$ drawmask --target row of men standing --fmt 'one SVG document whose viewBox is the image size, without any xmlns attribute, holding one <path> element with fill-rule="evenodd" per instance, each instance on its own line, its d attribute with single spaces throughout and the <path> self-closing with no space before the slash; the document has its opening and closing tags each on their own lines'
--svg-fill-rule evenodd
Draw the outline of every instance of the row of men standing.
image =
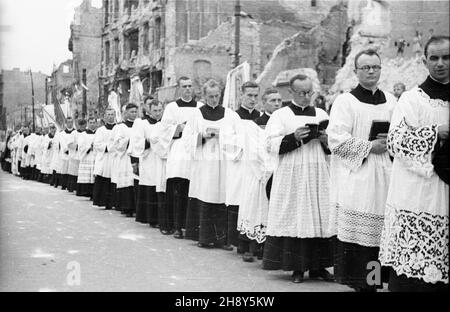
<svg viewBox="0 0 450 312">
<path fill-rule="evenodd" d="M 373 50 L 362 51 L 355 57 L 355 72 L 360 83 L 355 89 L 336 98 L 329 119 L 326 111 L 310 106 L 313 93 L 312 82 L 307 76 L 299 75 L 290 79 L 291 104 L 281 108 L 281 97 L 276 90 L 265 90 L 263 98 L 266 111 L 262 116 L 255 108 L 259 92 L 258 84 L 247 82 L 242 87 L 241 107 L 235 112 L 220 105 L 220 86 L 212 79 L 203 86 L 204 104 L 192 99 L 192 81 L 186 77 L 179 78 L 181 98 L 167 105 L 164 112 L 161 103 L 150 98 L 144 102 L 144 117 L 137 120 L 137 105 L 126 105 L 123 123 L 114 126 L 114 110 L 108 109 L 105 115 L 105 124 L 96 131 L 85 155 L 92 154 L 91 178 L 95 180 L 92 197 L 95 205 L 118 209 L 128 216 L 136 215 L 136 221 L 159 227 L 161 233 L 197 240 L 201 248 L 216 247 L 231 251 L 235 245 L 245 261 L 252 261 L 255 254 L 263 257 L 263 269 L 293 271 L 292 282 L 301 283 L 307 270 L 310 279 L 332 280 L 333 276 L 325 269 L 334 266 L 335 279 L 360 291 L 373 291 L 383 286 L 381 281 L 389 281 L 390 290 L 442 290 L 448 283 L 448 160 L 438 161 L 448 146 L 448 38 L 436 37 L 425 46 L 425 61 L 431 74 L 424 83 L 402 95 L 398 103 L 392 95 L 377 88 L 381 70 L 380 56 Z M 73 179 L 64 160 L 70 154 L 72 130 L 67 129 L 56 136 L 58 164 L 53 171 L 53 184 L 68 187 Z M 390 131 L 369 140 L 372 122 L 378 120 L 391 121 Z M 369 267 L 381 263 L 379 280 L 368 280 Z M 79 174 L 84 157 L 80 157 Z"/>
</svg>

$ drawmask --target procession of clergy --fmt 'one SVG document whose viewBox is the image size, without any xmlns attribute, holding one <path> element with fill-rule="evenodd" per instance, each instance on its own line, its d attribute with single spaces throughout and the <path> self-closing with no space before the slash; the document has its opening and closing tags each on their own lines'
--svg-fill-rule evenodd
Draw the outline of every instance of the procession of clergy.
<svg viewBox="0 0 450 312">
<path fill-rule="evenodd" d="M 377 88 L 381 72 L 381 59 L 375 50 L 362 50 L 355 58 L 355 72 L 360 84 L 350 92 L 341 94 L 334 101 L 330 114 L 311 105 L 314 92 L 311 79 L 304 75 L 293 76 L 288 87 L 293 100 L 283 107 L 280 92 L 272 87 L 262 91 L 254 81 L 242 84 L 240 108 L 234 111 L 221 105 L 221 87 L 212 79 L 204 84 L 202 103 L 193 100 L 192 80 L 183 76 L 177 81 L 181 97 L 165 107 L 150 96 L 145 99 L 142 118 L 137 118 L 139 108 L 131 102 L 124 107 L 121 123 L 115 123 L 116 113 L 111 107 L 106 109 L 102 126 L 96 129 L 96 119 L 80 120 L 75 131 L 72 118 L 67 118 L 65 131 L 57 132 L 54 124 L 43 134 L 39 128 L 31 135 L 26 127 L 8 141 L 12 173 L 49 184 L 92 199 L 94 205 L 116 210 L 160 230 L 161 234 L 198 241 L 198 247 L 237 250 L 248 263 L 262 258 L 262 269 L 293 271 L 292 282 L 301 283 L 305 278 L 337 282 L 348 285 L 358 291 L 375 291 L 387 283 L 390 291 L 447 291 L 449 262 L 448 241 L 449 189 L 448 185 L 449 69 L 449 37 L 432 37 L 425 47 L 424 63 L 430 74 L 422 84 L 407 91 L 398 100 L 392 95 Z M 374 121 L 390 121 L 390 129 L 368 138 Z M 256 111 L 261 90 L 264 113 Z M 326 268 L 334 268 L 333 275 Z"/>
</svg>

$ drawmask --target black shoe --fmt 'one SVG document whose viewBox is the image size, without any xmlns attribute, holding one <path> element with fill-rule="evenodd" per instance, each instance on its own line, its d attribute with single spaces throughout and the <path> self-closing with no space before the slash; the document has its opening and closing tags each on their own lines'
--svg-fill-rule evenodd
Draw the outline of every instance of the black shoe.
<svg viewBox="0 0 450 312">
<path fill-rule="evenodd" d="M 158 224 L 155 224 L 151 223 L 148 225 L 152 228 L 159 228 Z"/>
<path fill-rule="evenodd" d="M 253 262 L 254 260 L 254 258 L 251 252 L 245 252 L 242 258 L 244 262 Z"/>
<path fill-rule="evenodd" d="M 302 283 L 304 280 L 304 273 L 301 271 L 294 271 L 291 278 L 293 283 Z"/>
<path fill-rule="evenodd" d="M 181 231 L 180 230 L 176 230 L 174 234 L 174 238 L 178 239 L 182 239 L 183 237 L 183 235 Z"/>
<path fill-rule="evenodd" d="M 199 243 L 196 245 L 201 248 L 212 248 L 213 246 L 213 244 L 209 244 Z"/>
<path fill-rule="evenodd" d="M 227 251 L 232 251 L 234 248 L 230 245 L 223 245 L 221 246 L 217 246 L 220 248 Z"/>
<path fill-rule="evenodd" d="M 325 268 L 318 270 L 310 270 L 309 275 L 309 279 L 321 279 L 325 281 L 334 281 L 334 276 L 327 271 Z"/>
<path fill-rule="evenodd" d="M 165 235 L 169 235 L 173 234 L 173 231 L 171 230 L 160 230 L 161 234 Z"/>
</svg>

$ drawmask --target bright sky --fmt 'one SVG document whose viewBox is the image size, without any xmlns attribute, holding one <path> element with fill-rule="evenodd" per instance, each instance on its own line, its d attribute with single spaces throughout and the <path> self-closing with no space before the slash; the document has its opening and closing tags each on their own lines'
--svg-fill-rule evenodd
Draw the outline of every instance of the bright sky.
<svg viewBox="0 0 450 312">
<path fill-rule="evenodd" d="M 72 57 L 71 53 L 68 49 L 68 42 L 70 35 L 70 24 L 73 18 L 75 7 L 81 4 L 82 0 L 0 0 L 0 69 L 11 69 L 16 66 L 24 70 L 31 68 L 34 71 L 40 71 L 46 74 L 50 74 L 53 68 L 53 64 L 60 65 L 58 64 Z M 101 0 L 92 0 L 93 5 L 97 7 L 101 7 Z"/>
</svg>

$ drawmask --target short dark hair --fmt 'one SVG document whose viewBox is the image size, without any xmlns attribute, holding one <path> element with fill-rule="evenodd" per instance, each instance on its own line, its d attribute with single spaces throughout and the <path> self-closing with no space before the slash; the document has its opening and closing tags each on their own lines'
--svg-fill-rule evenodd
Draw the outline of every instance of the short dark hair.
<svg viewBox="0 0 450 312">
<path fill-rule="evenodd" d="M 144 105 L 148 100 L 152 100 L 155 98 L 151 95 L 147 95 L 146 97 L 145 95 L 144 101 Z"/>
<path fill-rule="evenodd" d="M 380 60 L 381 63 L 381 58 L 377 51 L 376 51 L 373 49 L 365 49 L 367 50 L 363 50 L 356 54 L 354 62 L 355 68 L 357 68 L 357 62 L 361 55 L 367 55 L 371 56 L 376 55 Z"/>
<path fill-rule="evenodd" d="M 290 78 L 289 82 L 289 86 L 292 90 L 292 87 L 295 81 L 298 80 L 304 81 L 305 80 L 309 79 L 309 77 L 303 74 L 297 74 Z"/>
<path fill-rule="evenodd" d="M 154 99 L 150 102 L 149 107 L 150 108 L 153 106 L 162 105 L 162 102 L 161 102 L 156 99 Z"/>
<path fill-rule="evenodd" d="M 262 97 L 263 100 L 269 95 L 271 94 L 280 93 L 277 88 L 269 87 L 265 89 L 263 94 Z"/>
<path fill-rule="evenodd" d="M 82 126 L 87 124 L 87 121 L 84 119 L 79 119 L 77 122 L 79 126 Z"/>
<path fill-rule="evenodd" d="M 433 36 L 429 39 L 425 45 L 424 49 L 424 53 L 425 57 L 427 57 L 429 45 L 431 44 L 438 43 L 446 41 L 450 41 L 450 36 L 443 36 L 439 35 L 441 36 Z"/>
<path fill-rule="evenodd" d="M 187 80 L 191 80 L 192 79 L 186 76 L 180 76 L 182 77 L 178 78 L 177 82 L 177 86 L 180 86 L 180 82 L 183 81 Z"/>
<path fill-rule="evenodd" d="M 259 90 L 259 86 L 256 82 L 250 81 L 246 81 L 248 82 L 243 83 L 241 87 L 242 94 L 243 93 L 245 93 L 245 90 L 248 88 L 258 88 Z"/>
<path fill-rule="evenodd" d="M 125 106 L 125 110 L 127 110 L 135 108 L 137 109 L 139 107 L 135 104 L 133 103 L 129 103 Z"/>
</svg>

